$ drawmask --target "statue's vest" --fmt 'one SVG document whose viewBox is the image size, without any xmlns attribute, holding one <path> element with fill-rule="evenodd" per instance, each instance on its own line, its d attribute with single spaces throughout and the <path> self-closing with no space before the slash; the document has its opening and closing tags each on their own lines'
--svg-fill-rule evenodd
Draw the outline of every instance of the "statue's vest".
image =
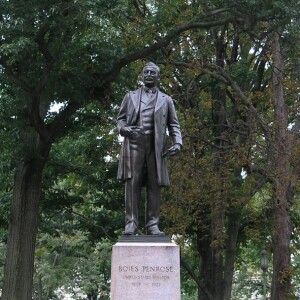
<svg viewBox="0 0 300 300">
<path fill-rule="evenodd" d="M 154 132 L 154 115 L 155 107 L 157 99 L 157 95 L 154 95 L 156 96 L 149 99 L 148 98 L 148 97 L 144 92 L 141 98 L 140 111 L 139 117 L 137 121 L 137 126 L 141 126 L 144 130 L 144 134 L 153 134 Z"/>
</svg>

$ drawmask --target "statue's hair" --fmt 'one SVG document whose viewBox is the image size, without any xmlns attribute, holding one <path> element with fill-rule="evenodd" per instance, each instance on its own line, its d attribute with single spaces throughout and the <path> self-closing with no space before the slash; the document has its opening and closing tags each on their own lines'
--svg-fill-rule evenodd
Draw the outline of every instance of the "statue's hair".
<svg viewBox="0 0 300 300">
<path fill-rule="evenodd" d="M 147 67 L 151 67 L 156 69 L 158 72 L 159 73 L 160 73 L 160 69 L 157 65 L 152 62 L 150 62 L 146 64 L 143 69 Z"/>
</svg>

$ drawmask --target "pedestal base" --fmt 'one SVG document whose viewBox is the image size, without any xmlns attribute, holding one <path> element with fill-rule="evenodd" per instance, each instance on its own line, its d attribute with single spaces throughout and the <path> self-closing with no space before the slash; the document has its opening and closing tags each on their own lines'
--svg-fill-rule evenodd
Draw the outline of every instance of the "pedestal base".
<svg viewBox="0 0 300 300">
<path fill-rule="evenodd" d="M 137 242 L 136 240 L 133 242 L 119 242 L 114 245 L 112 252 L 111 285 L 111 300 L 180 300 L 180 250 L 178 246 L 170 242 Z"/>
</svg>

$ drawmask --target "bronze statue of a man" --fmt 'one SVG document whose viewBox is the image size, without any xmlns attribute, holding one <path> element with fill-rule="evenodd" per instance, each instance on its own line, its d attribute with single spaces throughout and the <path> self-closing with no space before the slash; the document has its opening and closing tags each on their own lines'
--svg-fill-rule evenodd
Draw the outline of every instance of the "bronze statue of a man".
<svg viewBox="0 0 300 300">
<path fill-rule="evenodd" d="M 143 68 L 142 75 L 144 86 L 134 91 L 127 93 L 123 100 L 117 119 L 117 126 L 120 133 L 124 138 L 119 165 L 118 174 L 118 179 L 125 182 L 125 235 L 136 235 L 138 228 L 138 213 L 142 186 L 146 184 L 146 196 L 147 200 L 146 211 L 146 233 L 149 235 L 165 235 L 158 227 L 159 222 L 161 195 L 161 187 L 170 185 L 167 167 L 167 157 L 172 156 L 178 153 L 182 146 L 182 139 L 178 120 L 172 98 L 158 90 L 157 86 L 160 78 L 160 70 L 158 66 L 153 63 L 149 63 Z M 166 129 L 168 129 L 169 134 L 172 139 L 173 143 L 172 147 L 166 150 Z"/>
</svg>

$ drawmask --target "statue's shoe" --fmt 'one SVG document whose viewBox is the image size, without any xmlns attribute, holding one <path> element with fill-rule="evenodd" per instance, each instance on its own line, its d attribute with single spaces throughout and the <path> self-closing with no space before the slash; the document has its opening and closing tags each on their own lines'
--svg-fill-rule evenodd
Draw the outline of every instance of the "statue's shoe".
<svg viewBox="0 0 300 300">
<path fill-rule="evenodd" d="M 137 227 L 135 223 L 133 222 L 129 222 L 131 223 L 126 224 L 125 229 L 123 233 L 125 235 L 136 235 L 137 233 Z"/>
<path fill-rule="evenodd" d="M 147 235 L 164 235 L 166 234 L 162 231 L 160 231 L 157 225 L 153 225 L 147 228 Z"/>
</svg>

